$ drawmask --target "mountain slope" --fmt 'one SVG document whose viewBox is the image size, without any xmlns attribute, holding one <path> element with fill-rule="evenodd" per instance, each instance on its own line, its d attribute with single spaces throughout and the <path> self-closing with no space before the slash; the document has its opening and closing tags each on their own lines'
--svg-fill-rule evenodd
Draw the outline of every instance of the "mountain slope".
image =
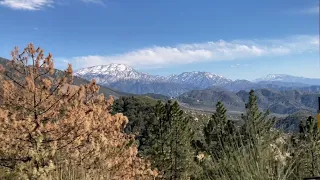
<svg viewBox="0 0 320 180">
<path fill-rule="evenodd" d="M 314 112 L 305 110 L 300 110 L 296 112 L 292 114 L 291 114 L 284 118 L 281 118 L 281 119 L 277 121 L 276 126 L 277 128 L 281 129 L 286 132 L 293 133 L 299 132 L 299 126 L 301 122 L 305 122 L 308 118 L 310 116 L 316 118 L 316 114 Z"/>
<path fill-rule="evenodd" d="M 181 84 L 171 83 L 166 81 L 165 77 L 157 76 L 150 75 L 146 73 L 139 72 L 128 66 L 121 64 L 111 64 L 109 65 L 95 66 L 93 67 L 81 69 L 75 72 L 74 75 L 81 77 L 88 80 L 94 79 L 101 85 L 106 87 L 110 87 L 119 91 L 136 94 L 143 94 L 150 93 L 161 94 L 169 96 L 174 96 L 188 91 L 192 89 L 183 88 Z"/>
<path fill-rule="evenodd" d="M 73 75 L 78 76 L 87 79 L 96 79 L 97 83 L 101 84 L 106 85 L 120 81 L 127 80 L 132 80 L 150 82 L 155 82 L 163 80 L 163 78 L 161 77 L 150 75 L 145 73 L 139 72 L 128 66 L 121 64 L 108 64 L 110 65 L 105 65 L 95 66 L 78 70 Z"/>
<path fill-rule="evenodd" d="M 156 76 L 145 73 L 139 72 L 132 68 L 128 66 L 121 64 L 108 64 L 110 65 L 97 66 L 81 69 L 75 72 L 74 75 L 81 77 L 88 80 L 95 79 L 100 84 L 120 91 L 137 94 L 153 93 L 166 95 L 169 96 L 177 96 L 188 91 L 195 89 L 202 89 L 213 86 L 218 85 L 223 85 L 232 81 L 228 79 L 211 73 L 203 72 L 187 72 L 177 75 L 172 75 L 167 77 L 161 76 Z"/>
<path fill-rule="evenodd" d="M 81 69 L 75 72 L 75 75 L 88 80 L 95 79 L 101 85 L 125 92 L 129 93 L 140 94 L 151 93 L 162 94 L 168 96 L 177 96 L 192 90 L 200 90 L 215 87 L 223 88 L 230 91 L 237 92 L 241 90 L 245 90 L 248 91 L 252 89 L 264 89 L 289 90 L 307 88 L 313 85 L 320 85 L 320 79 L 299 77 L 282 74 L 271 74 L 253 81 L 241 80 L 237 80 L 233 81 L 224 77 L 212 73 L 195 71 L 191 72 L 184 72 L 178 75 L 162 76 L 157 76 L 137 71 L 131 67 L 121 64 L 111 64 L 98 66 Z"/>
<path fill-rule="evenodd" d="M 108 85 L 103 84 L 104 86 L 108 86 L 119 91 L 121 91 L 134 94 L 145 94 L 149 93 L 160 94 L 168 96 L 172 96 L 174 97 L 186 92 L 192 90 L 192 87 L 190 87 L 183 85 L 174 83 L 158 82 L 147 82 L 127 80 L 123 80 L 121 81 L 115 82 Z"/>
<path fill-rule="evenodd" d="M 192 86 L 197 89 L 204 89 L 213 86 L 223 85 L 229 83 L 233 81 L 231 80 L 226 78 L 212 73 L 204 72 L 199 72 L 193 71 L 195 72 L 185 72 L 178 75 L 172 75 L 167 77 L 167 80 L 168 82 L 181 84 Z"/>
<path fill-rule="evenodd" d="M 254 92 L 257 97 L 259 106 L 263 110 L 269 109 L 272 113 L 281 114 L 290 114 L 296 112 L 300 110 L 307 110 L 315 112 L 318 106 L 317 101 L 318 93 L 309 93 L 297 90 L 290 90 L 280 91 L 272 89 L 259 89 Z M 210 108 L 214 109 L 215 105 L 217 101 L 221 101 L 225 104 L 228 109 L 232 111 L 243 111 L 249 95 L 247 91 L 242 90 L 237 93 L 215 88 L 211 88 L 213 89 L 196 90 L 182 94 L 177 99 L 181 102 L 197 108 Z"/>
<path fill-rule="evenodd" d="M 214 109 L 218 101 L 219 101 L 223 102 L 225 106 L 228 110 L 237 111 L 243 111 L 245 106 L 245 104 L 243 100 L 236 94 L 230 91 L 227 91 L 223 89 L 218 88 L 214 88 L 212 89 L 198 90 L 194 90 L 183 94 L 181 95 L 177 98 L 180 102 L 185 103 L 191 106 L 192 107 L 200 108 L 205 107 L 209 107 L 213 109 Z"/>
</svg>

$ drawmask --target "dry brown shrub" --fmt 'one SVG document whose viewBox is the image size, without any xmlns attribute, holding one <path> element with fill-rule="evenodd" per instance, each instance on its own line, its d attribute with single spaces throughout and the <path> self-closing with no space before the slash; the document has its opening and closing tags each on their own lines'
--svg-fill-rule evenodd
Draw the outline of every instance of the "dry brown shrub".
<svg viewBox="0 0 320 180">
<path fill-rule="evenodd" d="M 34 179 L 123 179 L 153 179 L 157 172 L 150 169 L 150 164 L 137 156 L 137 148 L 133 137 L 121 132 L 129 120 L 121 114 L 111 115 L 110 111 L 113 100 L 111 96 L 107 101 L 102 94 L 98 94 L 99 87 L 94 80 L 88 85 L 72 86 L 72 68 L 70 64 L 63 76 L 57 77 L 55 73 L 52 53 L 45 57 L 42 48 L 35 49 L 33 44 L 29 44 L 20 55 L 17 47 L 11 52 L 12 59 L 7 65 L 6 69 L 0 67 L 2 86 L 0 96 L 0 168 L 5 168 L 17 178 Z"/>
</svg>

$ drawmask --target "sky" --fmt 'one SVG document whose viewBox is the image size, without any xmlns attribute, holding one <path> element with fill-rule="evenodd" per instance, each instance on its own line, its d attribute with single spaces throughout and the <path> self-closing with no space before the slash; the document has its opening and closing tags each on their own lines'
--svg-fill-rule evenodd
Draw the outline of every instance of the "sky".
<svg viewBox="0 0 320 180">
<path fill-rule="evenodd" d="M 56 68 L 63 69 L 67 67 L 67 63 L 72 63 L 75 70 L 86 67 L 116 63 L 126 64 L 140 71 L 156 75 L 167 75 L 193 71 L 202 71 L 211 72 L 232 79 L 245 79 L 252 80 L 270 74 L 288 74 L 298 76 L 320 78 L 319 39 L 319 9 L 317 0 L 218 0 L 0 0 L 0 57 L 10 58 L 10 52 L 16 45 L 22 49 L 29 43 L 39 46 L 47 53 L 52 52 Z"/>
</svg>

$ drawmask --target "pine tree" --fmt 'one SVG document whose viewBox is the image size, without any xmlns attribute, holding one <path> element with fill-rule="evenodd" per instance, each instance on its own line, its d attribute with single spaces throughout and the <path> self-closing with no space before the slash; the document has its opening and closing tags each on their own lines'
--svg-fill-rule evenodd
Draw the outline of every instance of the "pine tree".
<svg viewBox="0 0 320 180">
<path fill-rule="evenodd" d="M 245 107 L 246 109 L 246 114 L 242 114 L 241 118 L 244 122 L 244 124 L 242 127 L 242 133 L 244 142 L 249 143 L 252 145 L 256 144 L 259 139 L 260 141 L 263 136 L 268 136 L 273 127 L 275 122 L 275 118 L 268 118 L 268 117 L 270 113 L 268 109 L 265 113 L 264 113 L 259 110 L 257 96 L 255 96 L 254 92 L 252 89 L 249 93 L 249 98 L 248 102 Z"/>
<path fill-rule="evenodd" d="M 210 155 L 206 158 L 197 162 L 202 166 L 203 170 L 203 176 L 208 179 L 217 179 L 216 175 L 217 171 L 213 168 L 215 167 L 221 158 L 230 158 L 230 154 L 234 148 L 236 141 L 236 130 L 233 121 L 227 119 L 226 110 L 222 102 L 218 102 L 216 105 L 216 111 L 211 117 L 207 125 L 203 129 L 204 138 L 203 149 L 204 153 Z"/>
<path fill-rule="evenodd" d="M 193 136 L 192 131 L 189 125 L 190 120 L 188 117 L 184 117 L 183 112 L 180 108 L 176 100 L 172 105 L 172 111 L 171 109 L 172 117 L 172 121 L 171 132 L 169 137 L 171 137 L 171 143 L 172 151 L 171 149 L 172 161 L 173 166 L 172 164 L 171 174 L 173 174 L 172 180 L 173 179 L 187 179 L 191 174 L 190 175 L 191 166 L 193 158 L 193 153 L 191 148 L 192 134 Z M 170 104 L 169 102 L 168 105 Z"/>
<path fill-rule="evenodd" d="M 142 132 L 142 136 L 143 136 L 142 140 L 140 142 L 140 147 L 142 150 L 142 154 L 148 158 L 149 158 L 152 163 L 156 168 L 161 169 L 165 169 L 165 164 L 167 164 L 166 156 L 165 152 L 166 152 L 165 148 L 166 148 L 165 144 L 168 134 L 166 134 L 167 130 L 169 126 L 168 122 L 165 121 L 164 116 L 166 112 L 165 113 L 165 108 L 164 104 L 160 101 L 158 101 L 158 102 L 154 108 L 154 113 L 155 117 L 154 121 L 150 121 L 146 124 L 145 128 Z"/>
<path fill-rule="evenodd" d="M 252 89 L 249 93 L 249 98 L 248 102 L 245 107 L 246 109 L 246 114 L 242 114 L 241 118 L 244 122 L 244 124 L 241 128 L 240 137 L 241 146 L 245 147 L 249 151 L 251 156 L 255 162 L 260 162 L 262 154 L 260 153 L 264 149 L 269 148 L 270 144 L 276 140 L 279 137 L 277 132 L 273 129 L 275 122 L 275 118 L 269 118 L 269 109 L 264 113 L 259 110 L 257 97 Z"/>
<path fill-rule="evenodd" d="M 207 125 L 204 129 L 204 133 L 206 144 L 206 150 L 213 158 L 217 159 L 221 158 L 222 154 L 226 153 L 231 144 L 235 143 L 234 140 L 235 127 L 233 121 L 227 119 L 226 113 L 227 111 L 224 106 L 223 103 L 219 102 L 216 105 L 216 111 L 212 116 Z"/>
<path fill-rule="evenodd" d="M 193 134 L 189 124 L 190 118 L 186 117 L 183 112 L 180 108 L 178 102 L 173 103 L 170 99 L 165 105 L 161 102 L 158 103 L 155 108 L 155 112 L 156 120 L 151 124 L 147 125 L 146 130 L 150 138 L 146 142 L 148 145 L 144 152 L 145 155 L 152 161 L 152 165 L 157 168 L 161 171 L 164 179 L 186 179 L 192 176 L 192 172 L 193 158 L 194 154 L 191 145 Z"/>
<path fill-rule="evenodd" d="M 320 156 L 319 152 L 320 148 L 320 135 L 319 130 L 317 124 L 317 120 L 310 116 L 309 116 L 306 122 L 300 124 L 299 141 L 299 149 L 303 149 L 302 153 L 301 153 L 299 158 L 301 159 L 305 159 L 307 161 L 303 163 L 307 166 L 307 168 L 310 173 L 307 174 L 310 176 L 315 176 L 320 174 L 319 169 L 319 160 Z"/>
</svg>

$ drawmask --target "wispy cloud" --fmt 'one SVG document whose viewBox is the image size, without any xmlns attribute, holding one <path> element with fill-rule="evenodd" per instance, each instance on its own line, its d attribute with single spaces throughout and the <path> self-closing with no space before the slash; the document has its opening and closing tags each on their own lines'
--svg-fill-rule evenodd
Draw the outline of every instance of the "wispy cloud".
<svg viewBox="0 0 320 180">
<path fill-rule="evenodd" d="M 43 8 L 52 6 L 54 2 L 53 0 L 0 0 L 0 5 L 8 7 L 13 9 L 28 10 L 39 10 Z"/>
<path fill-rule="evenodd" d="M 319 13 L 319 7 L 320 6 L 317 5 L 307 8 L 301 10 L 300 13 L 305 14 L 318 15 Z"/>
<path fill-rule="evenodd" d="M 71 63 L 77 68 L 114 63 L 121 63 L 137 67 L 149 68 L 156 67 L 164 67 L 172 65 L 202 62 L 228 61 L 246 59 L 254 59 L 260 57 L 267 57 L 282 56 L 294 54 L 313 53 L 318 52 L 319 41 L 318 36 L 313 36 L 306 35 L 302 36 L 296 36 L 280 39 L 243 40 L 225 41 L 223 40 L 189 44 L 180 44 L 172 47 L 168 46 L 164 47 L 160 46 L 156 46 L 139 49 L 121 54 L 109 55 L 92 55 L 77 57 L 73 57 L 67 61 Z"/>
<path fill-rule="evenodd" d="M 236 68 L 247 67 L 250 65 L 248 64 L 233 64 L 229 66 L 232 68 Z"/>
<path fill-rule="evenodd" d="M 4 6 L 10 8 L 18 10 L 27 10 L 32 11 L 39 10 L 43 9 L 47 7 L 53 7 L 55 3 L 56 4 L 65 4 L 70 2 L 70 0 L 0 0 L 0 6 Z M 105 1 L 103 0 L 81 0 L 81 2 L 88 3 L 92 3 L 96 4 L 105 5 Z"/>
<path fill-rule="evenodd" d="M 235 64 L 230 66 L 232 68 L 239 68 L 240 66 L 240 64 Z"/>
</svg>

